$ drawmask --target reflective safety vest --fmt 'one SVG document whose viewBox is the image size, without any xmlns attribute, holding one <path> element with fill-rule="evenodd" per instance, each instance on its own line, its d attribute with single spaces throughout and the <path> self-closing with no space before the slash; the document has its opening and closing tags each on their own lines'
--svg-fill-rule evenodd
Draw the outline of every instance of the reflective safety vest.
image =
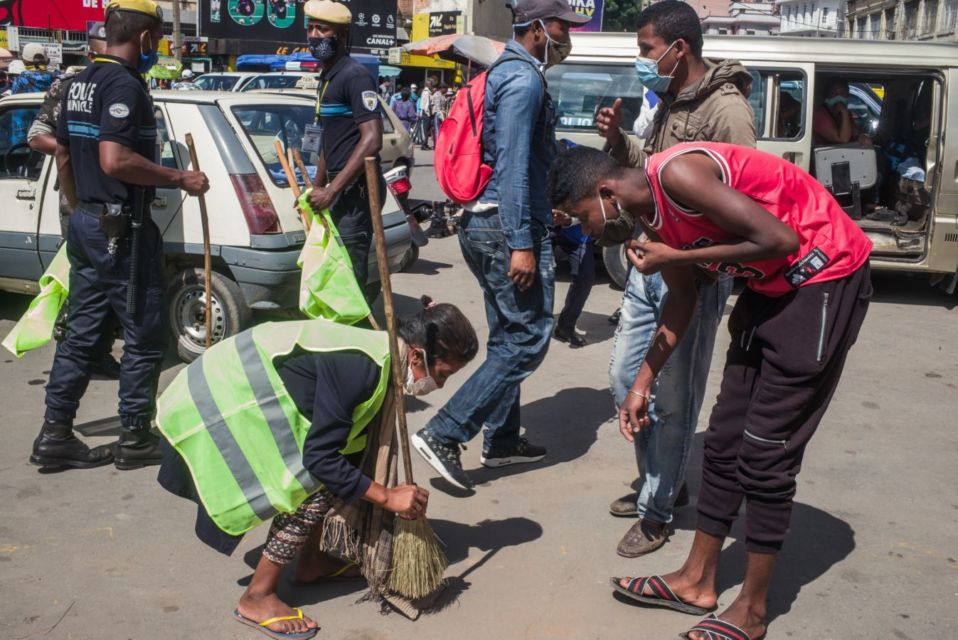
<svg viewBox="0 0 958 640">
<path fill-rule="evenodd" d="M 64 304 L 67 300 L 69 292 L 70 263 L 67 254 L 66 244 L 64 243 L 39 281 L 40 292 L 30 304 L 26 312 L 2 342 L 3 346 L 20 359 L 25 352 L 44 346 L 52 339 L 56 321 Z"/>
<path fill-rule="evenodd" d="M 264 323 L 217 344 L 179 373 L 158 401 L 158 429 L 185 461 L 206 511 L 219 528 L 230 535 L 240 535 L 277 514 L 293 512 L 323 485 L 303 467 L 302 450 L 311 422 L 300 413 L 281 380 L 274 362 L 298 348 L 308 352 L 360 351 L 373 360 L 382 370 L 374 394 L 353 410 L 353 425 L 342 453 L 346 455 L 363 451 L 366 443 L 365 429 L 383 405 L 389 379 L 390 359 L 387 333 L 316 320 Z"/>
</svg>

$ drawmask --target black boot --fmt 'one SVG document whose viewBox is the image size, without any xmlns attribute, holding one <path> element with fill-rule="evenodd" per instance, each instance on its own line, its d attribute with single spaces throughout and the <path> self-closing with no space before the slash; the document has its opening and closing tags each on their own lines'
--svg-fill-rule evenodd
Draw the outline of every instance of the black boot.
<svg viewBox="0 0 958 640">
<path fill-rule="evenodd" d="M 113 460 L 113 453 L 109 446 L 103 446 L 91 448 L 74 436 L 71 424 L 45 421 L 38 436 L 34 442 L 30 463 L 48 469 L 54 469 L 67 467 L 80 468 L 92 468 L 110 464 Z"/>
<path fill-rule="evenodd" d="M 162 453 L 159 437 L 150 431 L 149 427 L 132 429 L 124 428 L 116 447 L 115 462 L 117 470 L 131 470 L 153 465 L 158 465 L 162 463 Z"/>
</svg>

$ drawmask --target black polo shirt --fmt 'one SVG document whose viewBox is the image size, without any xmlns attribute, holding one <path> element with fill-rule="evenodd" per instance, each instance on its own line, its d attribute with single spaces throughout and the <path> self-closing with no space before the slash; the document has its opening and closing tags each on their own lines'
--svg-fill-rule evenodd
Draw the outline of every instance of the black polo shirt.
<svg viewBox="0 0 958 640">
<path fill-rule="evenodd" d="M 57 142 L 69 148 L 78 200 L 82 202 L 132 204 L 132 187 L 104 174 L 100 166 L 99 143 L 103 141 L 115 142 L 130 148 L 151 161 L 155 161 L 157 153 L 156 141 L 157 133 L 153 106 L 146 84 L 134 68 L 124 61 L 112 56 L 102 55 L 74 79 L 62 99 L 61 114 L 57 128 Z"/>
<path fill-rule="evenodd" d="M 377 88 L 374 80 L 365 67 L 348 56 L 344 56 L 322 77 L 318 91 L 319 100 L 318 117 L 323 130 L 322 145 L 328 172 L 338 172 L 343 169 L 360 139 L 359 124 L 382 116 Z"/>
</svg>

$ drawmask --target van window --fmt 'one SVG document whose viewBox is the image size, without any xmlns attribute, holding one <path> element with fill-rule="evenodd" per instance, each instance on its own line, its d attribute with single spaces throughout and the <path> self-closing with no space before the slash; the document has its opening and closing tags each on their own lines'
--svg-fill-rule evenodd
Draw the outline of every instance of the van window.
<svg viewBox="0 0 958 640">
<path fill-rule="evenodd" d="M 594 119 L 599 108 L 611 106 L 617 98 L 623 98 L 621 128 L 630 131 L 642 105 L 642 86 L 637 77 L 633 67 L 621 64 L 563 64 L 550 68 L 546 74 L 550 93 L 556 101 L 557 125 L 560 130 L 594 130 Z"/>
<path fill-rule="evenodd" d="M 315 120 L 315 107 L 305 105 L 262 105 L 233 107 L 232 111 L 276 185 L 286 187 L 288 182 L 274 146 L 276 140 L 280 141 L 284 149 L 301 149 L 303 133 L 306 126 Z M 304 154 L 303 160 L 310 174 L 310 180 L 314 177 L 318 158 L 315 154 L 309 155 Z"/>
<path fill-rule="evenodd" d="M 159 159 L 159 163 L 166 168 L 179 169 L 178 162 L 174 150 L 170 134 L 163 111 L 157 108 L 155 111 L 155 117 L 157 129 L 157 142 Z"/>
<path fill-rule="evenodd" d="M 41 154 L 31 150 L 27 141 L 27 134 L 39 111 L 39 106 L 15 106 L 3 110 L 0 114 L 0 179 L 22 179 L 37 180 L 41 172 L 45 157 Z"/>
<path fill-rule="evenodd" d="M 805 74 L 798 71 L 762 69 L 750 69 L 753 81 L 749 102 L 754 114 L 756 135 L 760 139 L 796 139 L 802 137 L 805 129 L 804 116 L 807 99 Z M 771 102 L 773 96 L 775 100 Z"/>
<path fill-rule="evenodd" d="M 232 91 L 239 80 L 241 76 L 231 75 L 204 75 L 194 80 L 194 84 L 199 88 L 203 90 L 220 91 Z"/>
</svg>

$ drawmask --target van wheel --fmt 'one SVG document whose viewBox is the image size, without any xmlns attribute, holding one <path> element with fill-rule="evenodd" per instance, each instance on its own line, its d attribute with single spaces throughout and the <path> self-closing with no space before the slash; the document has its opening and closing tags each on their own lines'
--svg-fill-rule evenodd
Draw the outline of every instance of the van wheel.
<svg viewBox="0 0 958 640">
<path fill-rule="evenodd" d="M 628 272 L 629 264 L 625 254 L 626 248 L 625 244 L 620 244 L 615 246 L 603 248 L 602 258 L 606 270 L 610 278 L 615 286 L 620 289 L 624 289 L 628 279 Z"/>
<path fill-rule="evenodd" d="M 205 351 L 205 308 L 204 271 L 200 268 L 187 268 L 180 271 L 172 281 L 169 291 L 169 322 L 178 357 L 184 362 L 190 363 Z M 238 285 L 226 276 L 214 271 L 212 275 L 212 324 L 214 344 L 240 332 L 250 324 L 252 313 Z"/>
<path fill-rule="evenodd" d="M 420 250 L 418 246 L 413 243 L 411 243 L 409 248 L 404 255 L 400 270 L 402 272 L 406 271 L 416 263 L 419 258 Z"/>
</svg>

